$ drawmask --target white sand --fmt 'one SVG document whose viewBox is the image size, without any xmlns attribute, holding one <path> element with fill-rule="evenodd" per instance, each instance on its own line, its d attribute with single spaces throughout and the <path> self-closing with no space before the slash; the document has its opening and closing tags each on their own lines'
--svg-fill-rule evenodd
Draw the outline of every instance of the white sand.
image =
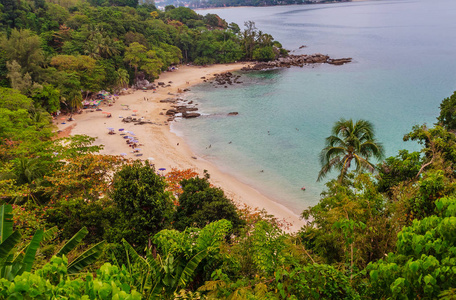
<svg viewBox="0 0 456 300">
<path fill-rule="evenodd" d="M 98 138 L 94 144 L 101 144 L 105 146 L 101 154 L 118 155 L 122 153 L 127 153 L 126 158 L 133 158 L 145 159 L 152 157 L 156 168 L 176 169 L 192 169 L 202 175 L 204 170 L 208 170 L 211 177 L 211 183 L 222 188 L 228 196 L 238 204 L 245 204 L 252 208 L 264 209 L 270 214 L 291 224 L 287 231 L 292 232 L 298 231 L 304 223 L 298 216 L 282 205 L 263 195 L 250 186 L 239 181 L 232 176 L 224 173 L 211 163 L 200 158 L 194 159 L 195 155 L 189 148 L 183 139 L 172 133 L 166 121 L 168 117 L 164 113 L 173 104 L 167 103 L 160 103 L 159 100 L 176 97 L 167 93 L 177 94 L 178 89 L 183 89 L 202 82 L 201 77 L 210 78 L 213 74 L 237 70 L 243 67 L 243 63 L 223 64 L 206 67 L 190 66 L 180 66 L 177 71 L 163 73 L 156 82 L 161 81 L 167 83 L 172 80 L 171 87 L 157 89 L 156 93 L 149 91 L 135 91 L 128 95 L 121 96 L 112 107 L 102 104 L 102 110 L 112 113 L 112 117 L 108 118 L 99 111 L 90 112 L 85 109 L 83 114 L 73 116 L 76 121 L 60 124 L 63 120 L 59 119 L 59 130 L 71 131 L 71 135 L 82 134 Z M 118 130 L 120 128 L 134 132 L 141 144 L 142 157 L 135 157 Z M 134 125 L 134 123 L 123 123 L 121 117 L 126 117 L 132 114 L 134 110 L 138 110 L 135 117 L 142 117 L 157 124 Z M 107 127 L 114 127 L 116 134 L 109 136 Z M 121 104 L 128 104 L 130 109 L 126 111 Z M 144 98 L 150 99 L 146 102 Z M 163 115 L 158 114 L 163 111 Z"/>
</svg>

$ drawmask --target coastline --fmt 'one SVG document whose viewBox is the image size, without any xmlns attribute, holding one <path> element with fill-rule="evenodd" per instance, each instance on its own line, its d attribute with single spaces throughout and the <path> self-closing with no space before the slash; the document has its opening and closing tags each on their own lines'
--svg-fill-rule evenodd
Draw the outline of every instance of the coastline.
<svg viewBox="0 0 456 300">
<path fill-rule="evenodd" d="M 105 148 L 99 153 L 111 155 L 120 155 L 120 153 L 127 153 L 126 158 L 137 159 L 146 159 L 152 156 L 156 169 L 164 168 L 168 171 L 173 168 L 180 169 L 192 169 L 202 176 L 205 169 L 211 176 L 210 180 L 213 185 L 222 188 L 227 196 L 231 199 L 240 207 L 246 205 L 252 208 L 263 209 L 280 220 L 290 224 L 286 231 L 295 232 L 299 230 L 305 222 L 287 208 L 264 195 L 252 187 L 240 181 L 233 176 L 225 173 L 213 164 L 195 155 L 182 137 L 178 136 L 172 132 L 165 113 L 171 107 L 172 103 L 161 103 L 160 100 L 178 97 L 178 90 L 186 89 L 203 82 L 204 78 L 209 79 L 218 73 L 239 70 L 248 63 L 236 63 L 234 64 L 219 64 L 206 67 L 196 66 L 179 66 L 176 71 L 162 73 L 156 82 L 171 82 L 169 87 L 159 87 L 156 92 L 138 90 L 126 95 L 119 96 L 119 98 L 113 106 L 102 105 L 103 111 L 112 113 L 112 117 L 108 118 L 99 111 L 84 110 L 83 114 L 73 116 L 75 121 L 64 124 L 58 123 L 58 130 L 72 134 L 83 134 L 97 138 L 94 144 L 102 144 Z M 141 144 L 142 157 L 136 157 L 131 153 L 131 149 L 119 133 L 119 128 L 134 132 Z M 122 122 L 122 117 L 130 116 L 136 110 L 136 117 L 142 117 L 146 120 L 150 120 L 152 124 L 137 125 Z M 109 135 L 107 127 L 112 127 L 116 130 L 114 135 Z M 129 105 L 130 110 L 125 110 L 126 106 L 121 105 Z"/>
<path fill-rule="evenodd" d="M 194 8 L 190 8 L 196 12 L 201 11 L 217 9 L 222 9 L 243 8 L 251 8 L 272 7 L 276 7 L 276 6 L 280 7 L 296 5 L 298 6 L 305 5 L 327 4 L 347 3 L 352 2 L 359 2 L 372 1 L 370 0 L 347 0 L 349 1 L 337 2 L 330 2 L 312 3 L 292 4 L 271 5 L 259 6 L 248 6 L 244 5 L 236 6 L 214 7 Z"/>
</svg>

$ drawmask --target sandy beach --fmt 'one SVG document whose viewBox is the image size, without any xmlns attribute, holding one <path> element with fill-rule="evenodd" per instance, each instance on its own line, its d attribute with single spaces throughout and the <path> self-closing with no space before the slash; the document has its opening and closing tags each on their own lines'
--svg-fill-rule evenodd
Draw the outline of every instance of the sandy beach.
<svg viewBox="0 0 456 300">
<path fill-rule="evenodd" d="M 165 82 L 171 86 L 158 88 L 156 92 L 151 91 L 129 90 L 130 94 L 120 96 L 113 106 L 102 104 L 100 108 L 105 112 L 111 113 L 112 117 L 108 118 L 100 111 L 85 109 L 83 113 L 74 115 L 74 121 L 64 123 L 59 117 L 58 129 L 70 135 L 83 134 L 97 138 L 95 144 L 105 145 L 102 154 L 115 155 L 126 153 L 126 158 L 135 159 L 143 159 L 154 158 L 151 162 L 155 164 L 156 169 L 163 168 L 170 171 L 173 167 L 181 170 L 192 169 L 202 175 L 204 170 L 208 170 L 211 177 L 210 181 L 214 185 L 222 188 L 228 197 L 241 206 L 245 204 L 252 208 L 264 209 L 270 214 L 291 224 L 287 231 L 292 232 L 298 231 L 304 223 L 298 216 L 282 205 L 260 193 L 250 186 L 239 181 L 234 177 L 219 170 L 216 166 L 193 153 L 183 139 L 170 131 L 170 125 L 167 121 L 168 117 L 164 113 L 171 107 L 171 103 L 161 103 L 160 100 L 179 97 L 178 91 L 203 82 L 202 77 L 211 78 L 214 74 L 238 70 L 245 66 L 244 62 L 234 64 L 222 64 L 205 67 L 197 66 L 179 66 L 178 70 L 162 73 L 156 82 Z M 139 141 L 142 155 L 137 158 L 118 130 L 121 128 L 134 133 Z M 152 124 L 137 125 L 122 122 L 123 117 L 132 116 L 138 118 L 143 118 L 152 122 Z M 108 135 L 109 127 L 114 127 L 116 134 Z M 184 92 L 180 97 L 186 97 Z"/>
</svg>

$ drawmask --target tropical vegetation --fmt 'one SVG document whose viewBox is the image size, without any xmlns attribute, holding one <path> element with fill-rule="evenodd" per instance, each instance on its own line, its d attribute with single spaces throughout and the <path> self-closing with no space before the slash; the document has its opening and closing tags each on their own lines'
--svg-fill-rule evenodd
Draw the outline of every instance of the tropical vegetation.
<svg viewBox="0 0 456 300">
<path fill-rule="evenodd" d="M 56 137 L 50 115 L 60 109 L 75 110 L 81 99 L 102 88 L 116 90 L 133 83 L 140 78 L 151 79 L 175 62 L 209 63 L 269 57 L 281 47 L 267 35 L 257 30 L 251 21 L 243 32 L 236 24 L 227 24 L 215 15 L 200 16 L 188 9 L 170 7 L 160 12 L 151 4 L 138 5 L 133 0 L 83 1 L 8 1 L 1 2 L 0 92 L 0 297 L 7 299 L 364 299 L 455 299 L 456 199 L 456 144 L 453 95 L 443 101 L 435 125 L 415 125 L 403 140 L 418 143 L 419 152 L 402 150 L 395 156 L 383 159 L 381 145 L 376 139 L 370 121 L 337 120 L 323 152 L 320 179 L 329 178 L 319 203 L 301 213 L 308 223 L 295 233 L 289 233 L 285 222 L 256 209 L 236 206 L 229 196 L 213 185 L 208 174 L 201 177 L 193 170 L 173 170 L 166 174 L 158 174 L 153 166 L 140 161 L 129 161 L 116 156 L 100 155 L 101 146 L 94 145 L 94 139 L 86 136 Z"/>
<path fill-rule="evenodd" d="M 200 15 L 188 8 L 168 6 L 165 11 L 158 10 L 152 3 L 139 5 L 137 0 L 99 2 L 95 1 L 71 0 L 62 2 L 46 0 L 34 1 L 23 0 L 13 1 L 7 0 L 0 5 L 0 86 L 13 88 L 34 101 L 34 110 L 54 113 L 61 109 L 73 111 L 81 107 L 81 100 L 101 90 L 115 91 L 134 84 L 139 80 L 153 81 L 163 71 L 176 64 L 185 63 L 201 64 L 226 63 L 250 59 L 269 60 L 287 52 L 272 37 L 259 31 L 252 22 L 244 31 L 235 23 L 229 24 L 214 14 Z"/>
</svg>

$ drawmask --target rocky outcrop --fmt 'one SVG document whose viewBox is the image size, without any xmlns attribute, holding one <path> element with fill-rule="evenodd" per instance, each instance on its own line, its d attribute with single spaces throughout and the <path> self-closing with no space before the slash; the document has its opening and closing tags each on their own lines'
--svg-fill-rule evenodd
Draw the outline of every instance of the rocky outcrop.
<svg viewBox="0 0 456 300">
<path fill-rule="evenodd" d="M 177 101 L 177 99 L 168 98 L 166 99 L 160 100 L 160 103 L 176 103 Z"/>
<path fill-rule="evenodd" d="M 237 112 L 232 112 L 228 113 L 228 116 L 234 116 L 240 114 Z"/>
<path fill-rule="evenodd" d="M 251 66 L 244 67 L 242 70 L 244 71 L 257 70 L 261 70 L 277 68 L 288 68 L 292 66 L 297 66 L 302 67 L 305 65 L 320 63 L 326 63 L 336 65 L 341 65 L 352 61 L 352 58 L 331 59 L 328 55 L 325 55 L 318 53 L 317 54 L 307 55 L 290 55 L 286 57 L 282 57 L 276 60 L 267 62 L 261 62 Z"/>
<path fill-rule="evenodd" d="M 184 105 L 172 105 L 172 108 L 167 110 L 165 114 L 169 116 L 170 116 L 169 121 L 175 119 L 173 118 L 179 114 L 181 114 L 183 118 L 193 118 L 198 117 L 202 114 L 196 113 L 194 112 L 198 110 L 198 108 Z"/>
<path fill-rule="evenodd" d="M 350 58 L 342 58 L 340 59 L 328 59 L 326 63 L 336 65 L 343 65 L 343 64 L 351 62 L 353 60 Z"/>
<path fill-rule="evenodd" d="M 197 113 L 193 113 L 183 112 L 182 115 L 183 118 L 195 118 L 200 116 L 202 114 Z"/>
<path fill-rule="evenodd" d="M 223 86 L 230 85 L 238 83 L 242 83 L 239 81 L 240 75 L 235 75 L 230 72 L 226 72 L 224 73 L 218 74 L 214 74 L 215 77 L 214 78 L 212 82 L 215 84 L 220 85 L 225 85 Z"/>
<path fill-rule="evenodd" d="M 127 123 L 134 123 L 134 125 L 152 124 L 156 124 L 149 120 L 145 120 L 141 118 L 134 118 L 130 116 L 125 118 L 124 119 L 123 117 L 122 122 Z"/>
<path fill-rule="evenodd" d="M 144 79 L 138 79 L 135 84 L 134 87 L 137 89 L 145 89 L 149 90 L 157 88 L 156 87 L 154 83 L 150 83 L 148 80 Z"/>
<path fill-rule="evenodd" d="M 239 75 L 232 74 L 231 72 L 225 72 L 227 73 L 215 74 L 214 73 L 214 78 L 210 80 L 210 84 L 211 83 L 217 87 L 218 86 L 224 86 L 224 88 L 226 88 L 230 85 L 243 83 L 239 80 L 241 76 Z"/>
</svg>

